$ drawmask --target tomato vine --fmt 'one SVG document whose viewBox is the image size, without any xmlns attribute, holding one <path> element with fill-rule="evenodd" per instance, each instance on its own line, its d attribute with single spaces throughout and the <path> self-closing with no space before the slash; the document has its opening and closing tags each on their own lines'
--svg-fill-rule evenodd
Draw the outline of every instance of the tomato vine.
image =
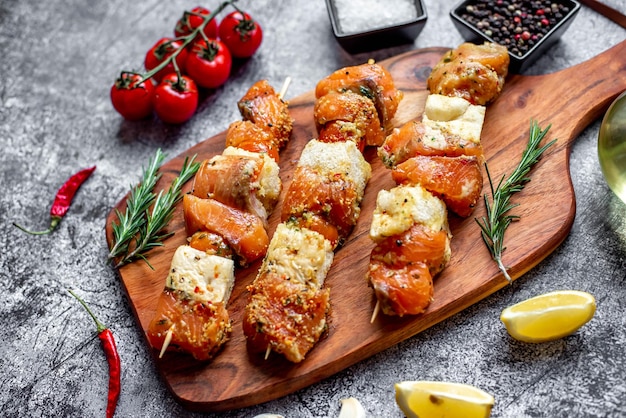
<svg viewBox="0 0 626 418">
<path fill-rule="evenodd" d="M 135 120 L 150 116 L 153 112 L 166 123 L 183 123 L 193 116 L 196 110 L 199 95 L 196 86 L 213 90 L 224 84 L 230 75 L 233 57 L 241 59 L 251 57 L 259 47 L 262 40 L 262 27 L 235 4 L 238 0 L 229 0 L 223 2 L 212 11 L 200 6 L 194 8 L 190 11 L 185 11 L 175 26 L 173 38 L 165 37 L 156 42 L 147 53 L 144 62 L 146 72 L 122 70 L 110 91 L 111 100 L 114 108 L 126 119 Z M 228 14 L 218 26 L 217 15 L 228 7 L 232 7 L 236 10 Z M 157 94 L 165 90 L 173 94 Z M 167 109 L 167 114 L 163 114 L 163 109 Z M 174 82 L 171 75 L 177 78 Z M 158 83 L 155 89 L 154 82 Z"/>
</svg>

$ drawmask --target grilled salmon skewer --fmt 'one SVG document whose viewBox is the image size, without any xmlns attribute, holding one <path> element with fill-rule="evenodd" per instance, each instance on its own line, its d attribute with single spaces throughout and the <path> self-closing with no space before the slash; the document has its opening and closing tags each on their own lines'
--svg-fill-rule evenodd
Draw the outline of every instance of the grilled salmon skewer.
<svg viewBox="0 0 626 418">
<path fill-rule="evenodd" d="M 392 176 L 398 186 L 389 191 L 379 192 L 369 236 L 377 244 L 371 253 L 367 279 L 377 297 L 372 322 L 380 309 L 388 315 L 420 314 L 429 306 L 433 295 L 433 277 L 443 269 L 450 258 L 450 233 L 447 222 L 448 210 L 462 217 L 470 216 L 480 197 L 483 184 L 481 166 L 484 160 L 480 138 L 485 112 L 485 105 L 493 101 L 501 92 L 508 69 L 509 59 L 506 48 L 493 44 L 476 45 L 464 44 L 444 55 L 434 68 L 428 80 L 429 94 L 421 121 L 412 121 L 393 131 L 378 149 L 378 154 L 385 166 L 392 170 Z"/>
<path fill-rule="evenodd" d="M 248 288 L 250 295 L 243 317 L 243 330 L 251 350 L 268 354 L 273 351 L 296 363 L 301 362 L 326 331 L 326 320 L 330 305 L 330 294 L 324 283 L 332 262 L 335 249 L 341 245 L 352 230 L 360 216 L 360 205 L 368 181 L 371 176 L 371 168 L 360 152 L 366 144 L 380 145 L 385 136 L 385 128 L 394 114 L 402 95 L 394 86 L 390 74 L 374 63 L 339 70 L 320 81 L 316 87 L 317 99 L 313 111 L 319 139 L 313 139 L 304 147 L 283 202 L 281 220 L 270 242 L 268 250 L 255 280 Z"/>
<path fill-rule="evenodd" d="M 401 185 L 388 190 L 383 190 L 379 192 L 370 230 L 370 236 L 376 245 L 371 254 L 367 278 L 374 290 L 377 302 L 373 318 L 380 308 L 384 313 L 400 315 L 421 313 L 429 304 L 433 293 L 432 278 L 444 268 L 450 258 L 450 234 L 448 224 L 446 207 L 444 203 L 419 185 Z"/>
<path fill-rule="evenodd" d="M 195 176 L 191 193 L 183 196 L 183 211 L 189 243 L 178 248 L 172 260 L 169 273 L 147 333 L 152 346 L 161 348 L 161 357 L 167 349 L 186 352 L 199 360 L 210 360 L 228 339 L 231 331 L 231 320 L 226 309 L 235 278 L 234 270 L 237 263 L 244 266 L 264 256 L 268 247 L 267 219 L 277 202 L 282 186 L 279 175 L 278 154 L 288 141 L 293 126 L 286 103 L 264 79 L 253 85 L 237 104 L 244 120 L 231 123 L 227 133 L 224 153 L 203 161 Z"/>
<path fill-rule="evenodd" d="M 235 209 L 253 213 L 265 223 L 278 200 L 282 188 L 282 184 L 279 176 L 278 153 L 287 143 L 292 130 L 292 120 L 286 103 L 264 79 L 253 85 L 237 104 L 244 120 L 234 122 L 230 125 L 226 135 L 226 147 L 223 153 L 203 162 L 194 179 L 192 194 L 200 198 L 216 200 Z"/>
<path fill-rule="evenodd" d="M 333 260 L 333 250 L 349 233 L 360 213 L 359 204 L 372 171 L 353 141 L 326 143 L 312 139 L 303 150 L 283 205 L 282 220 L 272 238 L 262 265 L 253 283 L 248 287 L 250 298 L 244 313 L 243 329 L 252 350 L 266 352 L 270 349 L 283 355 L 291 362 L 301 362 L 326 329 L 326 314 L 329 308 L 329 291 L 324 286 L 324 281 Z"/>
</svg>

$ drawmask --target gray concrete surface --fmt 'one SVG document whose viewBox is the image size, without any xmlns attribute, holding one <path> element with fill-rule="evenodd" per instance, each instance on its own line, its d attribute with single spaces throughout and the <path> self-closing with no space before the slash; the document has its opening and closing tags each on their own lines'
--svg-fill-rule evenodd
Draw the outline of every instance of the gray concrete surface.
<svg viewBox="0 0 626 418">
<path fill-rule="evenodd" d="M 10 417 L 104 417 L 107 387 L 107 370 L 101 348 L 94 338 L 93 324 L 65 289 L 76 289 L 115 333 L 123 364 L 122 391 L 116 417 L 195 417 L 175 402 L 157 372 L 115 272 L 107 262 L 104 223 L 107 214 L 139 178 L 142 167 L 159 146 L 172 158 L 201 140 L 224 130 L 238 115 L 235 102 L 256 79 L 267 78 L 277 85 L 288 75 L 293 79 L 288 95 L 296 96 L 312 89 L 316 81 L 339 67 L 363 62 L 367 58 L 382 59 L 412 48 L 456 45 L 463 41 L 447 15 L 455 1 L 425 0 L 429 17 L 426 27 L 413 45 L 353 56 L 343 51 L 333 39 L 324 0 L 272 1 L 240 1 L 240 5 L 254 15 L 266 30 L 261 51 L 236 71 L 226 85 L 204 99 L 195 118 L 176 128 L 156 121 L 124 122 L 111 107 L 108 90 L 121 69 L 140 68 L 146 51 L 157 38 L 168 34 L 183 10 L 193 8 L 197 2 L 171 1 L 0 1 L 0 209 L 0 415 Z M 338 417 L 340 399 L 354 395 L 372 417 L 402 417 L 394 401 L 393 385 L 396 381 L 426 379 L 464 382 L 481 387 L 496 396 L 493 417 L 626 417 L 626 207 L 611 193 L 602 178 L 596 154 L 598 120 L 581 133 L 572 150 L 570 166 L 577 197 L 577 216 L 569 237 L 552 255 L 509 287 L 436 326 L 330 378 L 278 400 L 242 410 L 212 415 L 226 417 L 250 417 L 266 411 L 290 417 Z M 593 293 L 599 305 L 594 319 L 573 336 L 537 346 L 511 341 L 498 319 L 503 308 L 522 299 L 557 289 L 579 289 Z M 543 74 L 581 63 L 625 39 L 626 31 L 584 7 L 564 38 L 526 73 Z M 12 227 L 12 221 L 41 228 L 48 223 L 48 208 L 59 185 L 74 171 L 95 164 L 98 169 L 77 196 L 71 210 L 54 235 L 31 237 Z M 626 13 L 624 0 L 606 0 Z M 203 4 L 214 8 L 216 1 Z"/>
</svg>

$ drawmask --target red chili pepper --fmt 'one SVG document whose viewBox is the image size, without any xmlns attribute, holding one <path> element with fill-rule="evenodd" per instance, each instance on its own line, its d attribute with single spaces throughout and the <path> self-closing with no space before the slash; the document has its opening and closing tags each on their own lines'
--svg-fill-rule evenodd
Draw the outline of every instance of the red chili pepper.
<svg viewBox="0 0 626 418">
<path fill-rule="evenodd" d="M 103 325 L 95 316 L 83 300 L 70 290 L 69 293 L 77 299 L 83 306 L 96 323 L 99 338 L 109 366 L 109 385 L 107 406 L 106 413 L 106 418 L 112 418 L 114 414 L 120 394 L 121 386 L 120 380 L 121 364 L 114 337 L 110 329 Z"/>
<path fill-rule="evenodd" d="M 50 210 L 51 221 L 48 229 L 43 231 L 30 231 L 15 223 L 13 225 L 27 233 L 37 235 L 48 234 L 54 230 L 68 211 L 74 196 L 82 184 L 86 181 L 96 168 L 95 166 L 82 170 L 71 176 L 59 189 L 56 195 L 52 206 Z"/>
</svg>

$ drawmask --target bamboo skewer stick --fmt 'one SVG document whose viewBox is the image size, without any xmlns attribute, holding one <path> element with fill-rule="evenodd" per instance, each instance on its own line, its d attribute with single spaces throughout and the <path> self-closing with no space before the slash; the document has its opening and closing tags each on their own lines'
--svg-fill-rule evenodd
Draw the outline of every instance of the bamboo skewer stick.
<svg viewBox="0 0 626 418">
<path fill-rule="evenodd" d="M 375 320 L 379 312 L 380 308 L 380 301 L 377 300 L 370 320 L 370 323 L 373 323 Z"/>
<path fill-rule="evenodd" d="M 285 80 L 279 93 L 278 96 L 281 100 L 283 99 L 286 93 L 291 82 L 291 77 L 287 76 Z"/>
<path fill-rule="evenodd" d="M 164 342 L 159 355 L 159 358 L 162 358 L 168 347 L 171 342 L 173 335 L 173 331 L 174 325 L 168 329 L 168 330 L 166 334 Z"/>
</svg>

